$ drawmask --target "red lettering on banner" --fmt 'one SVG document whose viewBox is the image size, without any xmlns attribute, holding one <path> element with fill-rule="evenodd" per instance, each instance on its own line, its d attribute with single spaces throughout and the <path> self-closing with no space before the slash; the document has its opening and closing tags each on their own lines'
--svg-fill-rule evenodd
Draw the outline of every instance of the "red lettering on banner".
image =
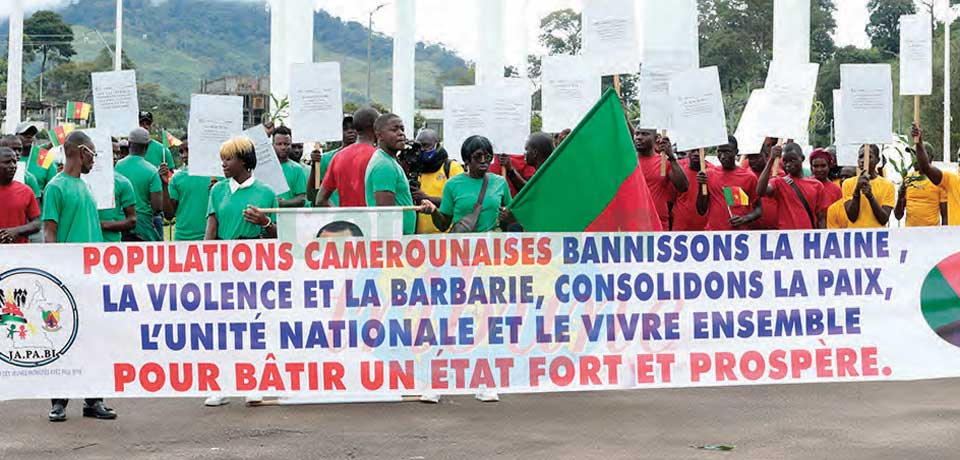
<svg viewBox="0 0 960 460">
<path fill-rule="evenodd" d="M 211 363 L 174 363 L 162 364 L 149 362 L 138 368 L 128 363 L 114 363 L 114 391 L 119 392 L 127 391 L 127 385 L 136 382 L 145 391 L 152 393 L 157 393 L 168 387 L 177 392 L 189 392 L 195 388 L 200 391 L 220 391 L 220 386 L 217 381 L 220 372 L 218 367 Z"/>
<path fill-rule="evenodd" d="M 98 249 L 94 247 L 85 247 L 83 250 L 84 274 L 91 274 L 91 267 L 98 265 L 100 262 L 100 254 Z"/>
<path fill-rule="evenodd" d="M 788 372 L 788 368 L 786 360 L 786 351 L 782 350 L 774 350 L 770 356 L 770 368 L 771 366 L 770 378 L 774 380 L 781 380 L 785 378 Z"/>
<path fill-rule="evenodd" d="M 637 357 L 637 382 L 641 384 L 650 384 L 657 383 L 656 376 L 656 369 L 658 366 L 660 373 L 660 383 L 670 383 L 672 380 L 672 367 L 675 362 L 675 356 L 672 354 L 639 354 Z M 612 372 L 617 368 L 611 367 L 610 384 L 617 384 L 616 374 Z M 609 355 L 605 357 L 605 363 L 607 358 L 617 358 L 616 366 L 619 367 L 619 355 Z"/>
<path fill-rule="evenodd" d="M 114 391 L 119 392 L 124 392 L 126 384 L 133 382 L 135 380 L 136 370 L 133 365 L 126 363 L 114 363 Z"/>
<path fill-rule="evenodd" d="M 391 240 L 386 242 L 386 262 L 387 268 L 403 268 L 404 266 L 402 261 L 403 245 L 400 241 Z"/>
</svg>

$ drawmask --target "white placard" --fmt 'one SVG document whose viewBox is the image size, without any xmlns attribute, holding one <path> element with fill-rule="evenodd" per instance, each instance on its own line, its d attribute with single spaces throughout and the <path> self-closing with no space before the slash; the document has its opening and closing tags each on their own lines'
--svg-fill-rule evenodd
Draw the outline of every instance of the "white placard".
<svg viewBox="0 0 960 460">
<path fill-rule="evenodd" d="M 591 0 L 584 3 L 582 14 L 582 54 L 600 75 L 633 74 L 638 73 L 640 62 L 636 9 L 634 0 Z"/>
<path fill-rule="evenodd" d="M 859 154 L 860 145 L 847 143 L 845 140 L 845 125 L 842 120 L 843 112 L 843 98 L 841 90 L 833 90 L 835 147 L 837 152 L 837 162 L 839 166 L 858 166 Z"/>
<path fill-rule="evenodd" d="M 107 130 L 108 136 L 126 137 L 133 129 L 139 127 L 139 108 L 136 75 L 134 70 L 110 72 L 97 72 L 91 74 L 93 98 L 93 106 L 96 127 Z"/>
<path fill-rule="evenodd" d="M 699 18 L 696 0 L 642 0 L 638 17 L 642 18 L 643 42 L 642 62 L 644 68 L 652 68 L 658 71 L 670 70 L 679 71 L 699 68 Z"/>
<path fill-rule="evenodd" d="M 900 95 L 931 95 L 933 87 L 933 65 L 932 20 L 930 14 L 902 15 L 900 21 Z"/>
<path fill-rule="evenodd" d="M 272 144 L 272 140 L 267 136 L 265 129 L 262 125 L 258 125 L 245 130 L 242 134 L 250 139 L 255 145 L 257 156 L 257 165 L 255 171 L 256 179 L 266 184 L 278 195 L 284 194 L 289 191 L 289 186 L 283 173 L 283 171 Z"/>
<path fill-rule="evenodd" d="M 19 182 L 26 185 L 25 177 L 26 173 L 27 162 L 17 161 L 17 167 L 16 171 L 14 175 L 13 181 Z"/>
<path fill-rule="evenodd" d="M 850 144 L 886 144 L 891 142 L 893 138 L 892 132 L 893 122 L 892 104 L 893 98 L 891 68 L 889 64 L 841 64 L 841 84 L 842 114 L 839 119 L 843 123 L 844 141 Z"/>
<path fill-rule="evenodd" d="M 531 100 L 529 82 L 519 79 L 503 79 L 490 85 L 450 87 L 444 88 L 444 144 L 454 151 L 458 150 L 464 141 L 472 135 L 481 135 L 486 137 L 492 142 L 496 153 L 515 154 L 522 154 L 530 131 Z"/>
<path fill-rule="evenodd" d="M 558 132 L 576 127 L 601 96 L 601 78 L 595 69 L 591 68 L 585 59 L 579 56 L 545 56 L 542 61 L 542 112 L 544 132 Z"/>
<path fill-rule="evenodd" d="M 669 130 L 671 126 L 672 102 L 670 95 L 670 80 L 676 72 L 670 71 L 658 72 L 645 65 L 641 68 L 640 91 L 640 127 L 646 129 Z"/>
<path fill-rule="evenodd" d="M 191 150 L 189 174 L 193 176 L 212 177 L 221 177 L 223 173 L 222 166 L 219 154 L 221 145 L 232 137 L 241 135 L 243 131 L 243 98 L 239 96 L 224 96 L 193 94 L 191 98 L 190 115 L 188 129 Z"/>
<path fill-rule="evenodd" d="M 343 110 L 340 65 L 337 61 L 324 63 L 292 64 L 290 76 L 290 115 L 289 124 L 292 130 L 294 142 L 335 141 L 342 139 L 342 128 Z"/>
<path fill-rule="evenodd" d="M 766 96 L 764 100 L 769 103 L 762 111 L 763 115 L 759 119 L 759 129 L 764 136 L 789 139 L 793 139 L 797 142 L 809 138 L 809 121 L 814 101 L 819 68 L 819 64 L 811 63 L 792 63 L 784 61 L 774 61 L 771 65 L 765 89 Z"/>
<path fill-rule="evenodd" d="M 96 201 L 98 210 L 112 209 L 116 207 L 115 198 L 115 177 L 113 157 L 112 141 L 110 133 L 104 128 L 82 130 L 88 136 L 94 144 L 97 155 L 90 173 L 81 176 L 90 188 Z"/>
<path fill-rule="evenodd" d="M 809 0 L 774 0 L 773 53 L 774 60 L 792 63 L 807 63 L 810 59 L 811 5 Z"/>
<path fill-rule="evenodd" d="M 713 147 L 726 144 L 728 140 L 725 114 L 719 78 L 718 68 L 714 66 L 675 74 L 670 83 L 670 93 L 673 101 L 671 138 L 676 139 L 678 151 L 688 151 L 693 149 Z"/>
<path fill-rule="evenodd" d="M 754 154 L 760 152 L 766 137 L 762 132 L 761 125 L 763 116 L 770 104 L 767 99 L 767 93 L 762 89 L 755 89 L 748 100 L 740 119 L 735 133 L 735 137 L 738 141 L 740 154 Z"/>
</svg>

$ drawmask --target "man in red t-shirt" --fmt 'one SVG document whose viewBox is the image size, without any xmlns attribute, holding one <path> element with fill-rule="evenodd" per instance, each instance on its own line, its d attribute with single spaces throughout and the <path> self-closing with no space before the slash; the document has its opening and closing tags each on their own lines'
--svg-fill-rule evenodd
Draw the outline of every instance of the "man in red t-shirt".
<svg viewBox="0 0 960 460">
<path fill-rule="evenodd" d="M 503 175 L 507 180 L 512 195 L 514 198 L 552 154 L 555 148 L 554 141 L 551 136 L 541 132 L 537 132 L 530 135 L 525 145 L 525 153 L 523 157 L 508 155 L 498 155 L 491 164 L 489 172 L 499 175 Z"/>
<path fill-rule="evenodd" d="M 343 149 L 333 158 L 324 178 L 315 203 L 317 207 L 331 207 L 330 198 L 334 192 L 339 192 L 340 207 L 366 207 L 365 178 L 368 164 L 377 150 L 376 144 L 377 140 L 374 125 L 380 114 L 374 108 L 362 108 L 353 115 L 353 125 L 358 133 L 358 138 L 356 143 Z"/>
<path fill-rule="evenodd" d="M 738 146 L 737 139 L 730 135 L 728 144 L 718 147 L 717 152 L 722 167 L 698 172 L 698 184 L 707 184 L 708 194 L 698 194 L 697 208 L 700 215 L 707 217 L 707 231 L 717 231 L 744 230 L 760 216 L 762 210 L 753 206 L 757 198 L 756 194 L 757 178 L 749 171 L 737 166 Z M 728 195 L 734 199 L 735 203 L 728 206 Z"/>
<path fill-rule="evenodd" d="M 19 159 L 16 153 L 12 149 L 5 147 L 0 147 L 0 244 L 21 244 L 28 243 L 28 236 L 38 232 L 40 228 L 40 210 L 34 192 L 23 183 L 12 181 L 16 173 Z"/>
<path fill-rule="evenodd" d="M 654 130 L 644 129 L 637 129 L 634 136 L 634 141 L 638 156 L 640 168 L 645 178 L 663 228 L 669 229 L 670 214 L 669 209 L 670 204 L 678 193 L 686 192 L 689 187 L 687 177 L 678 163 L 671 144 L 669 138 L 661 138 Z M 661 155 L 666 155 L 668 160 L 666 176 L 661 175 Z"/>
<path fill-rule="evenodd" d="M 758 180 L 758 195 L 770 197 L 777 202 L 778 216 L 777 229 L 782 230 L 805 230 L 826 228 L 826 208 L 822 206 L 823 186 L 816 178 L 803 178 L 803 167 L 804 157 L 801 146 L 790 142 L 785 147 L 776 146 L 772 148 L 769 160 Z M 783 167 L 788 175 L 784 177 L 775 177 L 771 179 L 773 165 L 779 157 L 783 158 Z"/>
<path fill-rule="evenodd" d="M 696 207 L 697 198 L 700 193 L 700 187 L 691 186 L 684 193 L 678 193 L 672 211 L 673 220 L 672 231 L 679 232 L 697 232 L 705 230 L 708 218 L 699 214 Z M 686 158 L 679 161 L 680 167 L 685 174 L 689 184 L 696 184 L 698 174 L 700 170 L 700 154 L 698 149 L 687 152 Z M 710 163 L 706 163 L 707 170 L 713 167 Z"/>
<path fill-rule="evenodd" d="M 762 207 L 762 215 L 749 227 L 753 230 L 774 230 L 778 228 L 778 213 L 777 202 L 771 197 L 761 196 L 759 201 L 753 205 Z M 776 144 L 777 140 L 768 138 L 765 142 L 760 153 L 749 153 L 746 155 L 747 159 L 747 164 L 744 169 L 751 172 L 754 176 L 758 178 L 765 168 L 769 158 L 769 149 Z M 783 176 L 782 165 L 780 171 L 776 172 L 778 176 Z"/>
</svg>

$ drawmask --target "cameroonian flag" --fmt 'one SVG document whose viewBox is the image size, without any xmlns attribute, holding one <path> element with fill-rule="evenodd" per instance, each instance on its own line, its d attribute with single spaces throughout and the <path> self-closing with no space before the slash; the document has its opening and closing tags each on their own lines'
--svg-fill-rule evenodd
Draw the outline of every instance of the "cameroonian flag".
<svg viewBox="0 0 960 460">
<path fill-rule="evenodd" d="M 64 124 L 48 131 L 48 136 L 54 147 L 59 147 L 64 143 L 67 136 L 69 134 L 74 130 L 75 126 L 72 124 Z"/>
<path fill-rule="evenodd" d="M 723 191 L 727 207 L 742 206 L 750 206 L 749 197 L 741 187 L 725 187 Z"/>
<path fill-rule="evenodd" d="M 68 102 L 66 108 L 66 116 L 68 119 L 79 120 L 88 120 L 92 106 L 83 102 Z"/>
<path fill-rule="evenodd" d="M 182 145 L 182 141 L 177 138 L 167 131 L 165 129 L 162 133 L 163 146 L 168 149 L 172 147 L 178 147 Z"/>
<path fill-rule="evenodd" d="M 640 167 L 638 158 L 621 103 L 612 88 L 604 94 L 600 100 L 551 156 L 517 196 L 509 208 L 527 232 L 585 232 L 658 231 L 662 229 L 655 206 Z"/>
<path fill-rule="evenodd" d="M 921 308 L 925 319 L 932 329 L 943 337 L 955 334 L 960 327 L 960 254 L 956 254 L 941 262 L 927 275 L 921 290 Z"/>
<path fill-rule="evenodd" d="M 31 154 L 30 158 L 36 165 L 43 169 L 48 169 L 52 165 L 54 158 L 54 153 L 47 149 L 39 148 L 41 147 L 34 145 L 31 150 Z"/>
</svg>

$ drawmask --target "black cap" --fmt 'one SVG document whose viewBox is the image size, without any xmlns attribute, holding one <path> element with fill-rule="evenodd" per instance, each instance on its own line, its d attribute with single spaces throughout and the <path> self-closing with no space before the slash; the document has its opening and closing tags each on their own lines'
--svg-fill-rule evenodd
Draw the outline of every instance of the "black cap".
<svg viewBox="0 0 960 460">
<path fill-rule="evenodd" d="M 152 113 L 148 111 L 141 111 L 139 114 L 139 121 L 142 121 L 147 120 L 152 122 L 154 118 Z"/>
</svg>

